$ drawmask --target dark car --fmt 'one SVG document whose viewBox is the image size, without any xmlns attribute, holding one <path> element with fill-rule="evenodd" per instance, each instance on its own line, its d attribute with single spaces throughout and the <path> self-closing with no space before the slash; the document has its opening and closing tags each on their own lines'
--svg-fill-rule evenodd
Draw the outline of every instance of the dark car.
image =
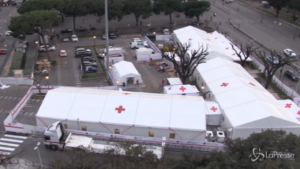
<svg viewBox="0 0 300 169">
<path fill-rule="evenodd" d="M 284 75 L 290 79 L 294 81 L 299 81 L 299 76 L 297 75 L 298 74 L 290 70 L 286 70 L 288 71 L 285 71 Z"/>
<path fill-rule="evenodd" d="M 110 32 L 109 34 L 109 38 L 112 39 L 116 39 L 118 36 L 119 35 L 115 32 Z"/>
<path fill-rule="evenodd" d="M 84 71 L 87 73 L 96 73 L 97 72 L 97 68 L 92 66 L 85 66 L 85 70 Z M 80 65 L 80 70 L 83 70 L 83 67 L 84 66 Z"/>
<path fill-rule="evenodd" d="M 67 33 L 72 33 L 74 31 L 71 29 L 63 29 L 65 30 L 61 30 L 61 32 L 62 34 Z"/>
<path fill-rule="evenodd" d="M 80 66 L 80 70 L 82 70 L 82 66 L 84 65 L 86 67 L 90 67 L 97 68 L 97 65 L 87 64 L 89 63 L 85 63 L 82 65 L 78 65 Z"/>
<path fill-rule="evenodd" d="M 75 57 L 89 56 L 93 56 L 91 55 L 93 54 L 85 51 L 76 51 L 75 53 Z"/>
<path fill-rule="evenodd" d="M 102 40 L 106 40 L 106 34 L 104 33 L 102 33 L 101 38 Z"/>
<path fill-rule="evenodd" d="M 267 56 L 266 59 L 269 63 L 277 65 L 278 63 L 279 65 L 279 61 L 276 57 L 272 56 Z"/>
<path fill-rule="evenodd" d="M 74 30 L 77 32 L 87 32 L 88 30 L 88 29 L 81 27 L 77 29 Z"/>
<path fill-rule="evenodd" d="M 85 61 L 96 62 L 96 59 L 90 56 L 86 56 L 82 59 Z"/>
</svg>

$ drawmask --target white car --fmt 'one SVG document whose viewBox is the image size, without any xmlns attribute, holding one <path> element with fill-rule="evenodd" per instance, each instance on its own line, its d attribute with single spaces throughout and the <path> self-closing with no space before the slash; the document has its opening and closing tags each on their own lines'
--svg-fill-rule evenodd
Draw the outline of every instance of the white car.
<svg viewBox="0 0 300 169">
<path fill-rule="evenodd" d="M 67 37 L 66 37 L 61 40 L 64 42 L 69 42 L 69 38 Z"/>
<path fill-rule="evenodd" d="M 165 35 L 169 35 L 170 33 L 169 29 L 164 29 L 163 32 Z"/>
<path fill-rule="evenodd" d="M 293 50 L 289 49 L 284 49 L 283 51 L 285 55 L 289 56 L 290 57 L 296 57 L 296 54 Z"/>
<path fill-rule="evenodd" d="M 60 57 L 66 57 L 67 55 L 67 54 L 66 50 L 61 50 L 60 53 Z"/>
<path fill-rule="evenodd" d="M 12 32 L 13 31 L 6 31 L 5 34 L 7 36 L 11 36 Z"/>
<path fill-rule="evenodd" d="M 72 42 L 78 42 L 78 38 L 77 35 L 73 35 L 71 36 Z"/>
<path fill-rule="evenodd" d="M 40 53 L 41 52 L 46 51 L 46 49 L 45 45 L 41 45 L 39 48 Z M 55 51 L 56 50 L 55 46 L 51 46 L 47 45 L 48 49 L 48 51 Z"/>
</svg>

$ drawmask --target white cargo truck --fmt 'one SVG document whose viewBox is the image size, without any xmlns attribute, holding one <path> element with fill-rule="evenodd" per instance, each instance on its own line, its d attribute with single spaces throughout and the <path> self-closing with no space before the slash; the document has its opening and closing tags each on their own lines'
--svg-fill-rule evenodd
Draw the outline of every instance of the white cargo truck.
<svg viewBox="0 0 300 169">
<path fill-rule="evenodd" d="M 110 48 L 109 49 L 109 55 L 116 55 L 120 54 L 118 55 L 122 54 L 124 57 L 126 54 L 126 50 L 125 52 L 124 48 L 118 47 L 112 47 Z M 104 58 L 106 55 L 106 48 L 102 49 L 100 49 L 99 53 L 99 57 L 102 58 Z"/>
<path fill-rule="evenodd" d="M 148 48 L 140 48 L 135 51 L 136 56 L 145 55 L 150 55 L 155 53 L 152 49 Z"/>
<path fill-rule="evenodd" d="M 110 149 L 117 149 L 118 144 L 119 143 L 108 140 L 101 140 L 96 136 L 98 135 L 91 135 L 87 136 L 79 134 L 74 134 L 76 133 L 80 133 L 83 131 L 74 132 L 70 132 L 67 136 L 67 132 L 64 128 L 61 122 L 57 122 L 52 124 L 45 130 L 44 135 L 44 140 L 43 142 L 46 148 L 54 150 L 77 149 L 81 149 L 85 151 L 85 152 L 94 153 L 102 153 Z M 163 138 L 163 140 L 161 144 L 161 146 L 145 145 L 144 145 L 147 151 L 152 151 L 160 159 L 163 155 L 165 143 L 166 138 Z M 120 154 L 124 155 L 125 151 L 121 148 Z M 136 146 L 139 144 L 134 144 L 131 146 Z"/>
</svg>

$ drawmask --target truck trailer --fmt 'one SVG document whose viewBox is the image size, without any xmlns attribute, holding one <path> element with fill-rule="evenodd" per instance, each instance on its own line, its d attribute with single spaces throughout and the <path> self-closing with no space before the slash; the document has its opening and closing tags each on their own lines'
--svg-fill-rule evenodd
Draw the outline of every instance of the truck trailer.
<svg viewBox="0 0 300 169">
<path fill-rule="evenodd" d="M 56 150 L 80 149 L 81 149 L 88 153 L 102 153 L 110 149 L 116 149 L 120 150 L 120 155 L 125 155 L 125 151 L 121 147 L 121 151 L 117 144 L 119 143 L 109 140 L 102 140 L 98 138 L 95 136 L 86 136 L 74 133 L 71 132 L 67 134 L 67 132 L 61 122 L 60 121 L 52 124 L 48 126 L 44 133 L 44 139 L 43 143 L 47 149 Z M 147 151 L 151 151 L 159 158 L 163 157 L 165 142 L 166 138 L 163 138 L 163 142 L 162 142 L 161 146 L 151 145 L 143 145 L 146 149 Z M 131 146 L 137 146 L 140 144 L 134 144 Z M 77 132 L 80 133 L 80 131 Z"/>
</svg>

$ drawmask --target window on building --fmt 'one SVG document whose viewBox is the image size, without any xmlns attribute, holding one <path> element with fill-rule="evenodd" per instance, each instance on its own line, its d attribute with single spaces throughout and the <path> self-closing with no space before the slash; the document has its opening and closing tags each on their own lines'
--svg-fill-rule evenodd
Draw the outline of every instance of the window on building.
<svg viewBox="0 0 300 169">
<path fill-rule="evenodd" d="M 115 129 L 114 132 L 114 134 L 120 134 L 120 130 L 119 129 Z"/>
<path fill-rule="evenodd" d="M 170 133 L 169 138 L 175 139 L 175 133 Z"/>
<path fill-rule="evenodd" d="M 87 131 L 87 127 L 85 126 L 81 126 L 81 130 L 86 131 Z"/>
<path fill-rule="evenodd" d="M 149 131 L 148 136 L 150 137 L 154 137 L 154 132 Z"/>
<path fill-rule="evenodd" d="M 67 129 L 68 129 L 68 125 L 66 124 L 64 124 L 64 128 Z"/>
</svg>

